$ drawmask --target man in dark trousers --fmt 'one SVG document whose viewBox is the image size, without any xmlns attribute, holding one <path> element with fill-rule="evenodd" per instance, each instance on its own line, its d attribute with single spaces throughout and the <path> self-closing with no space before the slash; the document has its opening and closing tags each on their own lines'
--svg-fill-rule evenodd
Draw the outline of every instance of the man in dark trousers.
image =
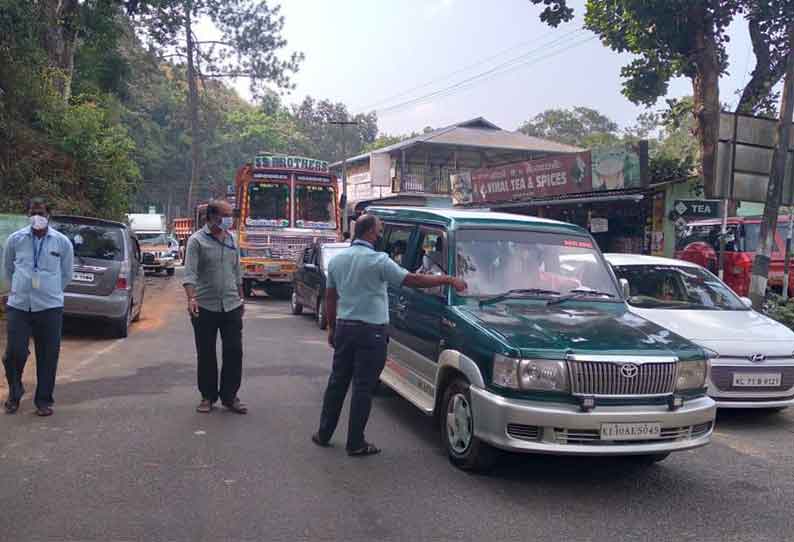
<svg viewBox="0 0 794 542">
<path fill-rule="evenodd" d="M 328 342 L 334 350 L 333 365 L 324 398 L 319 430 L 311 438 L 316 445 L 327 447 L 335 430 L 351 379 L 353 383 L 346 450 L 349 456 L 365 456 L 380 453 L 379 449 L 364 439 L 364 430 L 371 410 L 372 396 L 386 361 L 388 312 L 387 285 L 427 288 L 449 285 L 460 291 L 466 290 L 464 280 L 445 275 L 439 276 L 421 275 L 410 273 L 390 259 L 387 254 L 375 250 L 383 229 L 380 219 L 373 215 L 363 215 L 356 221 L 352 246 L 333 258 L 329 265 L 326 293 L 326 308 L 329 325 Z"/>
<path fill-rule="evenodd" d="M 73 277 L 73 247 L 69 239 L 49 226 L 50 208 L 43 199 L 33 198 L 28 207 L 30 225 L 12 234 L 7 242 L 4 254 L 3 271 L 12 288 L 7 304 L 7 348 L 3 359 L 10 394 L 4 405 L 6 412 L 10 414 L 17 412 L 22 397 L 25 391 L 21 381 L 29 352 L 29 340 L 33 337 L 36 355 L 37 387 L 34 400 L 37 414 L 43 417 L 53 415 L 53 396 L 61 342 L 64 301 L 64 290 Z"/>
<path fill-rule="evenodd" d="M 208 203 L 206 225 L 191 236 L 187 242 L 184 285 L 188 300 L 188 311 L 193 325 L 197 352 L 198 376 L 198 387 L 202 397 L 197 412 L 210 413 L 219 397 L 223 406 L 235 413 L 246 414 L 248 409 L 237 397 L 242 375 L 242 332 L 244 308 L 244 301 L 239 251 L 234 238 L 229 232 L 233 224 L 233 209 L 228 202 L 215 200 Z M 216 348 L 218 331 L 221 335 L 223 359 L 219 387 Z"/>
</svg>

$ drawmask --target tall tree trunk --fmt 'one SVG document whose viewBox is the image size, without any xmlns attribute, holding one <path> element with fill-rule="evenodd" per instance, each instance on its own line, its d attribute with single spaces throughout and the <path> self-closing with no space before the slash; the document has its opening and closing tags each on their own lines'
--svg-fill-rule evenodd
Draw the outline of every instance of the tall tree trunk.
<svg viewBox="0 0 794 542">
<path fill-rule="evenodd" d="M 775 151 L 769 181 L 763 219 L 761 223 L 759 243 L 753 265 L 750 289 L 750 296 L 756 309 L 762 308 L 764 302 L 767 284 L 770 259 L 773 243 L 784 186 L 786 165 L 789 144 L 791 136 L 791 126 L 794 115 L 794 47 L 792 47 L 786 63 L 785 82 L 781 104 L 779 122 L 777 132 L 777 147 Z M 788 33 L 790 43 L 794 43 L 794 23 L 790 23 Z"/>
<path fill-rule="evenodd" d="M 71 95 L 71 85 L 74 68 L 74 56 L 76 48 L 79 25 L 79 0 L 44 0 L 41 4 L 43 19 L 47 22 L 42 39 L 44 48 L 48 57 L 48 65 L 59 72 L 55 80 L 55 88 L 64 101 L 68 101 Z"/>
<path fill-rule="evenodd" d="M 693 83 L 694 114 L 696 122 L 696 132 L 702 150 L 701 165 L 706 197 L 713 197 L 716 179 L 716 155 L 719 130 L 720 103 L 719 98 L 719 85 L 720 65 L 713 30 L 710 25 L 706 25 L 694 35 L 697 53 L 694 60 L 696 72 L 692 79 Z"/>
<path fill-rule="evenodd" d="M 193 208 L 193 200 L 199 177 L 200 167 L 200 147 L 199 118 L 198 114 L 199 100 L 194 61 L 195 47 L 192 31 L 192 1 L 188 1 L 185 20 L 187 57 L 188 103 L 191 134 L 191 173 L 187 197 L 187 208 L 190 212 Z"/>
</svg>

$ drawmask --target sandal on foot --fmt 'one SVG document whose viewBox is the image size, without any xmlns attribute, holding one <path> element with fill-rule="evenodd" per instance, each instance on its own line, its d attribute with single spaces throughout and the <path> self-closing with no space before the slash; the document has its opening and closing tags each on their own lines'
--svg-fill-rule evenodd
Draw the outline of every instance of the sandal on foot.
<svg viewBox="0 0 794 542">
<path fill-rule="evenodd" d="M 213 407 L 211 402 L 208 400 L 202 400 L 198 407 L 196 409 L 197 412 L 202 413 L 210 413 Z"/>
<path fill-rule="evenodd" d="M 53 409 L 50 407 L 41 407 L 36 409 L 36 415 L 40 417 L 48 417 L 53 415 Z"/>
<path fill-rule="evenodd" d="M 311 439 L 313 443 L 320 447 L 322 447 L 327 448 L 331 446 L 330 442 L 321 440 L 318 433 L 316 433 L 312 435 Z"/>
<path fill-rule="evenodd" d="M 9 400 L 4 402 L 4 406 L 6 414 L 13 414 L 17 412 L 19 408 L 19 402 L 17 401 L 11 401 Z"/>
<path fill-rule="evenodd" d="M 366 443 L 363 447 L 356 450 L 348 450 L 347 454 L 352 457 L 360 457 L 374 455 L 378 454 L 382 451 L 377 447 L 370 443 Z"/>
<path fill-rule="evenodd" d="M 235 399 L 232 403 L 228 403 L 224 404 L 224 407 L 233 412 L 239 414 L 247 414 L 248 410 L 247 406 L 238 399 Z"/>
</svg>

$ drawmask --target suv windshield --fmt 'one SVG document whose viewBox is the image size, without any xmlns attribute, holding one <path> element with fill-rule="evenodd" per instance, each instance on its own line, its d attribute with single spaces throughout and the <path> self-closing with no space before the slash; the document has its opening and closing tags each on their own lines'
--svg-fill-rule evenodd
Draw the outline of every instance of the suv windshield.
<svg viewBox="0 0 794 542">
<path fill-rule="evenodd" d="M 124 255 L 123 228 L 108 225 L 88 224 L 65 222 L 53 220 L 51 226 L 67 237 L 73 243 L 75 258 L 87 258 L 114 261 L 123 261 Z"/>
<path fill-rule="evenodd" d="M 296 227 L 327 229 L 336 229 L 336 223 L 334 193 L 330 186 L 300 185 L 295 186 L 296 214 Z"/>
<path fill-rule="evenodd" d="M 591 290 L 606 293 L 615 299 L 619 298 L 613 279 L 591 240 L 585 237 L 524 231 L 484 230 L 462 230 L 457 234 L 456 251 L 456 273 L 469 284 L 464 296 L 494 296 L 515 290 L 546 290 L 555 294 L 536 292 L 537 295 L 560 295 L 569 293 L 573 290 L 585 292 Z"/>
<path fill-rule="evenodd" d="M 149 246 L 160 245 L 169 245 L 169 238 L 167 234 L 163 233 L 137 233 L 136 236 L 138 239 L 140 244 Z"/>
<path fill-rule="evenodd" d="M 704 309 L 749 310 L 729 288 L 710 272 L 696 267 L 663 265 L 629 265 L 627 266 L 614 266 L 616 275 L 629 281 L 631 295 L 627 301 L 632 306 L 643 308 L 687 309 Z"/>
</svg>

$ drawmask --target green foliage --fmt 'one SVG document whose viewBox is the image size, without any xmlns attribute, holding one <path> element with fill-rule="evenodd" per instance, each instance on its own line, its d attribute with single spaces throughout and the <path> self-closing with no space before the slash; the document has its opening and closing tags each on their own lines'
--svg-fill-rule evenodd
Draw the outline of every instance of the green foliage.
<svg viewBox="0 0 794 542">
<path fill-rule="evenodd" d="M 551 109 L 544 111 L 522 125 L 519 129 L 524 134 L 582 147 L 588 147 L 610 145 L 620 141 L 617 135 L 618 125 L 610 119 L 593 109 L 585 107 L 575 107 L 570 109 Z"/>
<path fill-rule="evenodd" d="M 768 290 L 763 308 L 763 312 L 768 316 L 794 330 L 794 299 L 784 303 L 781 296 Z"/>
</svg>

